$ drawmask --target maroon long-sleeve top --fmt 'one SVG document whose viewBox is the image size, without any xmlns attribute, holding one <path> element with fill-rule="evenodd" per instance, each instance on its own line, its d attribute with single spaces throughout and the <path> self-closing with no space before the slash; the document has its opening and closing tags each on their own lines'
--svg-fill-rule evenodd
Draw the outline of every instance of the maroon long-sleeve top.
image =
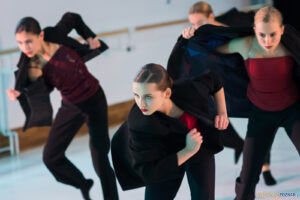
<svg viewBox="0 0 300 200">
<path fill-rule="evenodd" d="M 45 65 L 43 69 L 43 75 L 47 83 L 54 86 L 61 92 L 62 98 L 66 101 L 73 103 L 78 103 L 83 101 L 87 99 L 92 96 L 96 92 L 99 87 L 99 82 L 94 76 L 89 73 L 85 64 L 79 56 L 75 51 L 67 47 L 62 45 L 55 53 L 49 61 Z"/>
</svg>

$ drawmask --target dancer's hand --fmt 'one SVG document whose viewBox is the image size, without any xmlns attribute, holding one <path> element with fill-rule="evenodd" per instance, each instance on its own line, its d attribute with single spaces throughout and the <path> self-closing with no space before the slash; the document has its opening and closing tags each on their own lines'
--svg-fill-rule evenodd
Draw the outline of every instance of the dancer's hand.
<svg viewBox="0 0 300 200">
<path fill-rule="evenodd" d="M 186 136 L 186 144 L 185 148 L 184 148 L 178 152 L 177 153 L 178 162 L 178 166 L 180 166 L 193 156 L 194 154 L 198 152 L 203 141 L 201 134 L 195 128 L 189 131 L 189 132 Z"/>
<path fill-rule="evenodd" d="M 95 49 L 100 47 L 101 45 L 100 41 L 98 39 L 94 38 L 94 39 L 91 37 L 89 37 L 86 41 L 89 45 L 90 49 Z"/>
<path fill-rule="evenodd" d="M 189 39 L 194 36 L 195 29 L 192 27 L 189 27 L 185 28 L 182 32 L 182 34 L 183 38 L 188 39 Z"/>
<path fill-rule="evenodd" d="M 194 153 L 198 152 L 203 141 L 203 139 L 200 133 L 200 132 L 196 131 L 198 130 L 194 128 L 195 129 L 190 130 L 188 134 L 186 136 L 186 143 L 185 150 L 189 152 L 194 154 Z"/>
<path fill-rule="evenodd" d="M 220 115 L 216 115 L 215 118 L 215 128 L 218 128 L 216 129 L 222 130 L 226 129 L 229 123 L 229 121 L 227 115 L 228 114 L 218 114 Z"/>
<path fill-rule="evenodd" d="M 16 101 L 19 96 L 20 96 L 20 92 L 16 90 L 12 89 L 8 89 L 7 91 L 6 89 L 6 92 L 10 100 L 15 101 Z"/>
</svg>

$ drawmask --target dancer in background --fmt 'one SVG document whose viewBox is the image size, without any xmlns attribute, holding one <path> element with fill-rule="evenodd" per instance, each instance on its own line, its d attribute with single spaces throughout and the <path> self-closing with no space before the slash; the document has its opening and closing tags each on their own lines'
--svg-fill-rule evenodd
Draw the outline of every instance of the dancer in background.
<svg viewBox="0 0 300 200">
<path fill-rule="evenodd" d="M 216 17 L 215 16 L 212 8 L 211 5 L 204 1 L 199 1 L 194 4 L 190 7 L 189 14 L 188 19 L 189 17 L 189 22 L 192 24 L 194 29 L 197 29 L 201 26 L 206 24 L 210 24 L 218 26 L 231 26 L 235 27 L 252 26 L 253 24 L 253 18 L 256 12 L 252 11 L 244 12 L 243 11 L 239 11 L 235 8 L 233 8 L 222 14 Z"/>
<path fill-rule="evenodd" d="M 117 200 L 118 196 L 114 172 L 109 162 L 108 156 L 108 152 L 110 148 L 110 141 L 108 135 L 107 106 L 106 98 L 98 80 L 88 71 L 84 62 L 98 55 L 109 47 L 102 41 L 95 39 L 95 35 L 85 24 L 80 15 L 73 13 L 65 13 L 62 18 L 55 27 L 48 27 L 43 30 L 40 27 L 38 21 L 31 17 L 26 17 L 21 19 L 16 27 L 15 36 L 20 49 L 22 53 L 18 66 L 19 70 L 16 73 L 16 84 L 15 89 L 9 90 L 7 92 L 10 99 L 14 100 L 18 99 L 27 117 L 25 127 L 49 125 L 52 119 L 52 110 L 49 98 L 49 94 L 55 86 L 60 92 L 62 97 L 62 102 L 51 128 L 43 154 L 43 160 L 49 170 L 59 182 L 73 186 L 79 189 L 85 199 L 90 199 L 89 192 L 93 184 L 93 180 L 85 178 L 83 174 L 65 157 L 65 152 L 70 143 L 79 129 L 83 124 L 86 118 L 90 136 L 90 146 L 93 163 L 96 172 L 100 179 L 103 193 L 103 199 L 108 200 Z M 87 41 L 86 45 L 81 44 L 74 39 L 67 36 L 73 28 Z"/>
<path fill-rule="evenodd" d="M 145 195 L 145 200 L 169 200 L 174 199 L 182 181 L 185 171 L 187 174 L 188 180 L 191 192 L 191 199 L 214 200 L 215 172 L 215 165 L 214 154 L 222 150 L 223 146 L 220 140 L 220 131 L 227 128 L 228 122 L 223 87 L 219 76 L 213 73 L 208 73 L 190 80 L 182 81 L 175 81 L 174 85 L 166 70 L 160 65 L 151 63 L 144 66 L 137 75 L 133 83 L 133 91 L 136 103 L 132 108 L 129 114 L 128 119 L 121 127 L 114 136 L 112 142 L 112 151 L 113 161 L 117 177 L 123 189 L 131 189 L 143 186 L 146 186 Z M 208 99 L 214 97 L 217 112 L 214 119 L 210 118 L 209 113 Z"/>
</svg>

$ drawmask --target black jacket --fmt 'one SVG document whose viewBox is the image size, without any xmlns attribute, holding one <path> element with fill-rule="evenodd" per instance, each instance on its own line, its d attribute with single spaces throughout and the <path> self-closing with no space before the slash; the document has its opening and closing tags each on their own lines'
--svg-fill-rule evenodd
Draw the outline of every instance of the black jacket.
<svg viewBox="0 0 300 200">
<path fill-rule="evenodd" d="M 204 65 L 209 65 L 214 64 L 215 61 L 210 58 L 211 52 L 207 48 L 208 45 L 211 48 L 225 43 L 229 39 L 248 35 L 252 33 L 252 29 L 247 28 L 243 28 L 232 31 L 238 34 L 229 33 L 229 35 L 222 30 L 218 34 L 213 32 L 219 29 L 213 29 L 207 28 L 207 25 L 195 31 L 195 36 L 193 39 L 205 49 L 197 49 L 194 52 L 193 49 L 188 49 L 185 47 L 189 44 L 189 40 L 184 38 L 180 35 L 174 48 L 169 59 L 168 68 L 169 73 L 173 79 L 184 78 L 196 76 L 202 73 L 206 70 L 207 67 L 201 67 Z M 233 8 L 221 15 L 216 17 L 215 20 L 224 24 L 230 27 L 249 27 L 253 26 L 253 23 L 255 12 L 241 12 L 236 9 L 237 8 Z M 193 65 L 190 65 L 182 60 L 182 57 L 185 50 L 192 55 L 190 56 L 197 54 L 201 55 L 197 57 L 197 66 Z M 200 40 L 199 42 L 200 37 L 204 37 Z M 211 32 L 213 35 L 209 36 Z M 222 36 L 225 35 L 225 38 Z"/>
<path fill-rule="evenodd" d="M 137 105 L 134 105 L 129 114 L 128 119 L 119 129 L 115 134 L 112 140 L 112 155 L 115 171 L 120 184 L 123 190 L 131 189 L 166 180 L 174 177 L 182 176 L 183 171 L 183 167 L 178 167 L 176 153 L 185 147 L 185 139 L 186 135 L 189 131 L 185 124 L 178 119 L 172 118 L 160 112 L 156 112 L 149 116 L 143 115 Z M 208 106 L 208 99 L 216 92 L 222 88 L 222 83 L 219 77 L 213 73 L 208 74 L 192 79 L 175 81 L 171 98 L 174 103 L 186 112 L 190 113 L 197 117 L 201 133 L 204 141 L 198 153 L 191 158 L 193 162 L 197 162 L 197 156 L 201 156 L 202 153 L 216 153 L 222 150 L 223 146 L 220 139 L 220 131 L 214 128 L 214 121 L 209 117 Z"/>
<path fill-rule="evenodd" d="M 175 79 L 186 77 L 191 77 L 210 71 L 214 71 L 221 75 L 224 81 L 224 86 L 228 115 L 231 117 L 248 117 L 252 106 L 247 97 L 248 76 L 244 65 L 244 61 L 240 54 L 236 53 L 232 54 L 221 54 L 215 50 L 216 47 L 225 43 L 232 39 L 249 35 L 254 34 L 252 27 L 224 27 L 209 25 L 204 25 L 195 31 L 195 36 L 187 40 L 181 37 L 180 36 L 173 49 L 168 61 L 167 69 L 170 75 Z M 300 74 L 300 34 L 292 27 L 288 25 L 285 25 L 285 30 L 281 41 L 284 45 L 292 54 L 293 59 L 296 61 L 295 73 L 294 74 L 299 86 Z"/>
<path fill-rule="evenodd" d="M 232 8 L 225 13 L 219 16 L 215 17 L 215 20 L 224 24 L 228 26 L 235 27 L 246 27 L 253 26 L 253 24 L 255 13 L 254 11 L 244 12 L 239 11 L 235 8 Z"/>
<path fill-rule="evenodd" d="M 18 99 L 23 110 L 26 116 L 26 120 L 23 128 L 24 132 L 28 128 L 35 126 L 50 126 L 52 123 L 52 116 L 53 112 L 50 100 L 50 93 L 53 89 L 53 86 L 47 85 L 42 77 L 38 78 L 34 83 L 30 82 L 28 78 L 28 70 L 27 66 L 30 59 L 22 52 L 21 56 L 17 65 L 18 69 L 15 73 L 16 80 L 15 89 L 21 92 L 21 94 Z M 64 45 L 75 50 L 84 61 L 87 61 L 104 52 L 109 47 L 100 39 L 101 45 L 98 49 L 91 50 L 88 45 L 82 44 L 76 40 L 67 36 L 74 28 L 79 35 L 86 39 L 90 37 L 94 38 L 96 36 L 84 23 L 80 15 L 74 13 L 66 12 L 56 26 L 52 27 L 46 27 L 44 30 L 44 40 L 50 42 Z"/>
</svg>

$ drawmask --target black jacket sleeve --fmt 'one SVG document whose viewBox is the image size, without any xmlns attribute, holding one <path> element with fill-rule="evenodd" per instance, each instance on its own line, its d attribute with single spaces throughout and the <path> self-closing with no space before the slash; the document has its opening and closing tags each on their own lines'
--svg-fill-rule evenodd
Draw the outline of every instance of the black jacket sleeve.
<svg viewBox="0 0 300 200">
<path fill-rule="evenodd" d="M 91 37 L 93 38 L 97 36 L 93 33 L 89 27 L 85 24 L 80 15 L 75 13 L 68 12 L 63 15 L 61 19 L 56 26 L 52 27 L 46 27 L 44 30 L 45 34 L 44 35 L 44 40 L 47 41 L 64 45 L 75 50 L 82 59 L 85 62 L 99 55 L 103 52 L 108 49 L 108 45 L 103 41 L 99 40 L 101 44 L 99 48 L 95 49 L 90 49 L 88 44 L 82 44 L 74 38 L 68 36 L 69 32 L 70 33 L 74 28 L 78 34 L 86 40 L 87 38 Z"/>
<path fill-rule="evenodd" d="M 167 138 L 171 136 L 167 126 L 163 125 L 163 122 L 153 116 L 142 116 L 142 114 L 136 106 L 130 113 L 128 118 L 129 136 L 128 145 L 129 151 L 132 157 L 132 166 L 134 170 L 140 177 L 146 185 L 157 182 L 166 180 L 174 177 L 178 177 L 181 172 L 181 167 L 178 167 L 178 163 L 176 151 L 171 151 L 166 143 Z"/>
<path fill-rule="evenodd" d="M 68 36 L 69 32 L 70 33 L 74 28 L 78 34 L 86 40 L 86 39 L 90 37 L 94 38 L 96 36 L 91 30 L 83 21 L 80 15 L 79 14 L 67 12 L 62 17 L 58 23 L 53 27 L 46 27 L 44 30 L 45 34 L 44 35 L 44 40 L 47 41 L 51 42 L 65 45 L 75 50 L 82 49 L 89 49 L 88 45 L 84 45 L 79 42 L 74 38 Z M 78 51 L 77 53 L 82 57 Z M 103 46 L 106 46 L 105 42 Z"/>
<path fill-rule="evenodd" d="M 223 86 L 223 82 L 222 78 L 216 73 L 214 72 L 210 72 L 206 74 L 201 76 L 196 77 L 193 79 L 194 85 L 196 85 L 197 90 L 201 93 L 202 92 L 198 86 L 197 88 L 197 84 L 201 84 L 205 85 L 208 89 L 210 95 L 212 95 L 220 90 Z"/>
<path fill-rule="evenodd" d="M 240 27 L 253 26 L 254 17 L 255 13 L 254 11 L 245 12 L 239 11 L 235 8 L 232 8 L 225 13 L 216 17 L 215 20 L 224 24 L 229 25 L 227 26 Z"/>
<path fill-rule="evenodd" d="M 65 35 L 67 35 L 74 29 L 75 29 L 77 33 L 85 39 L 85 40 L 90 37 L 94 38 L 96 36 L 92 31 L 84 22 L 79 14 L 75 13 L 67 12 L 62 16 L 61 20 L 57 23 L 55 27 L 61 32 Z"/>
<path fill-rule="evenodd" d="M 133 160 L 132 166 L 136 173 L 139 175 L 146 185 L 166 180 L 180 175 L 180 167 L 178 167 L 177 153 L 169 154 L 166 153 L 164 147 L 161 143 L 161 138 L 153 138 L 151 139 L 149 138 L 145 140 L 141 139 L 129 140 L 129 147 Z M 135 134 L 148 134 L 141 132 L 135 132 Z M 130 130 L 131 134 L 134 130 Z"/>
<path fill-rule="evenodd" d="M 180 72 L 180 63 L 183 61 L 182 56 L 184 52 L 184 45 L 186 45 L 188 41 L 188 40 L 180 36 L 177 41 L 172 51 L 168 60 L 167 67 L 167 71 L 168 73 L 174 80 L 179 78 Z"/>
</svg>

